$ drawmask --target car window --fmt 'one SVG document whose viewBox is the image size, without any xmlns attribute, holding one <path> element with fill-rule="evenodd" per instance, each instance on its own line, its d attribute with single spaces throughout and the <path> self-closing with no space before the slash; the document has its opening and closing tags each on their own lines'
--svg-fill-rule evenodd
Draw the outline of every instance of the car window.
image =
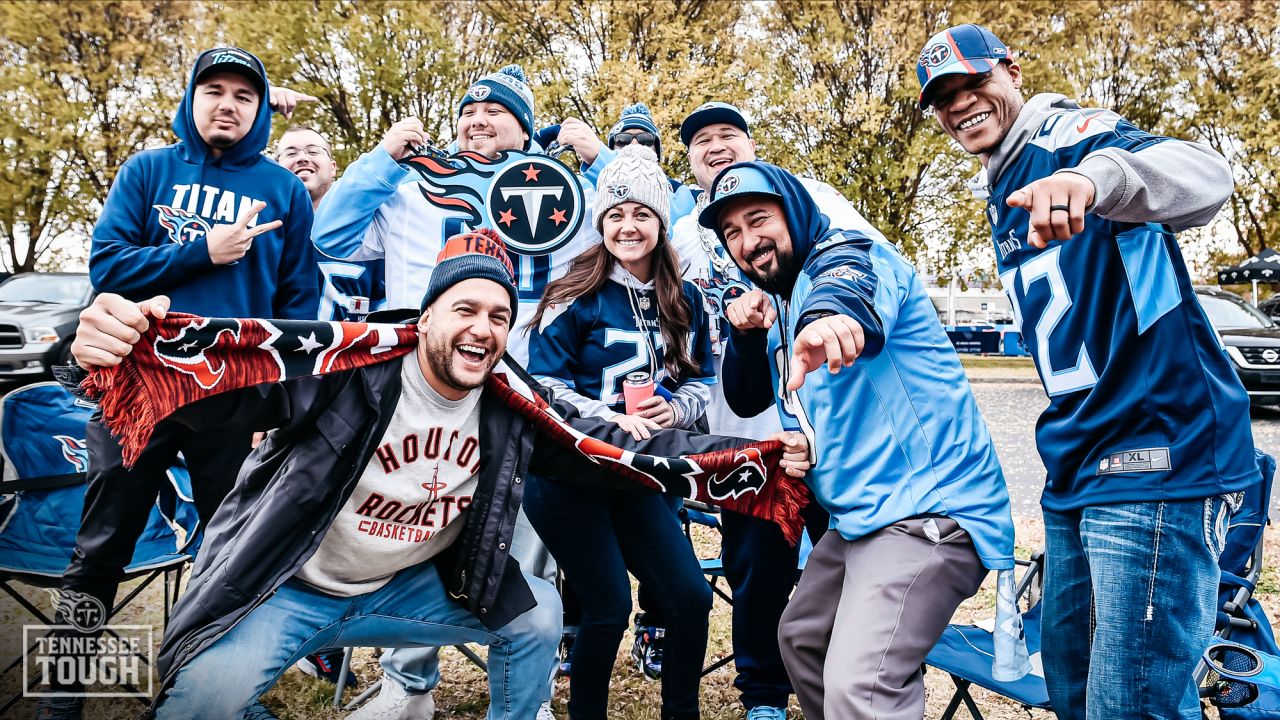
<svg viewBox="0 0 1280 720">
<path fill-rule="evenodd" d="M 80 305 L 84 303 L 89 293 L 90 283 L 88 276 L 31 274 L 15 276 L 0 286 L 0 302 L 27 302 Z"/>
<path fill-rule="evenodd" d="M 1264 328 L 1273 327 L 1274 323 L 1268 317 L 1245 302 L 1225 297 L 1201 294 L 1196 294 L 1199 300 L 1213 326 L 1217 329 Z"/>
</svg>

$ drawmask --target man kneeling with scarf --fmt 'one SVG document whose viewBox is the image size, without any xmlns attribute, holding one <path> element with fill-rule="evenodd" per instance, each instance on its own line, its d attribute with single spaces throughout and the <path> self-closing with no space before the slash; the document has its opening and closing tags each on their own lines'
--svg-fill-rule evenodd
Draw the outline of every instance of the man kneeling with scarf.
<svg viewBox="0 0 1280 720">
<path fill-rule="evenodd" d="M 207 319 L 168 313 L 164 296 L 136 304 L 105 293 L 84 313 L 72 351 L 77 362 L 91 372 L 80 388 L 100 399 L 104 418 L 127 448 L 142 448 L 152 425 L 167 416 L 197 429 L 236 417 L 273 430 L 246 462 L 232 491 L 209 526 L 189 588 L 176 607 L 160 650 L 163 685 L 156 716 L 223 720 L 239 716 L 299 658 L 328 646 L 402 647 L 481 643 L 489 646 L 490 718 L 532 718 L 550 693 L 546 677 L 561 634 L 561 603 L 551 584 L 522 572 L 506 552 L 528 472 L 589 484 L 635 482 L 773 519 L 798 537 L 797 509 L 808 501 L 799 478 L 809 466 L 808 446 L 801 434 L 783 434 L 762 444 L 668 430 L 640 443 L 614 423 L 579 416 L 508 362 L 513 377 L 492 370 L 503 356 L 517 300 L 510 261 L 498 236 L 483 231 L 450 238 L 433 273 L 417 324 L 351 323 Z"/>
</svg>

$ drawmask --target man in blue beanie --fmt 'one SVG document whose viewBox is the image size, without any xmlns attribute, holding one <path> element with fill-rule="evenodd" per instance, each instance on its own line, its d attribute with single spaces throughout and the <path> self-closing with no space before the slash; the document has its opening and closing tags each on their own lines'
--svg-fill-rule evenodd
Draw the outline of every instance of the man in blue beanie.
<svg viewBox="0 0 1280 720">
<path fill-rule="evenodd" d="M 385 259 L 387 308 L 417 308 L 436 267 L 436 260 L 445 238 L 464 230 L 472 216 L 447 202 L 454 199 L 447 192 L 445 207 L 425 197 L 436 189 L 398 161 L 431 144 L 419 119 L 410 117 L 393 124 L 380 145 L 349 166 L 318 207 L 312 240 L 323 255 L 342 260 Z M 493 159 L 508 151 L 541 151 L 533 139 L 535 124 L 535 98 L 522 68 L 510 64 L 473 82 L 460 97 L 455 139 L 457 151 L 474 153 Z M 519 302 L 507 350 L 517 362 L 526 363 L 528 338 L 525 328 L 547 283 L 564 275 L 573 259 L 601 239 L 593 226 L 586 222 L 561 244 L 536 251 L 509 246 L 516 271 Z M 357 713 L 353 719 L 380 717 L 429 718 L 435 710 L 430 691 L 440 680 L 434 650 L 400 649 L 385 653 L 380 661 L 385 671 L 382 693 Z M 521 514 L 512 548 L 523 569 L 537 576 L 554 580 L 556 567 L 535 533 Z M 548 223 L 564 222 L 548 209 L 529 221 Z M 594 199 L 594 190 L 584 183 L 584 213 Z M 465 190 L 456 194 L 462 201 L 475 198 Z M 540 718 L 550 717 L 550 708 L 545 708 Z M 547 667 L 548 684 L 555 668 Z"/>
</svg>

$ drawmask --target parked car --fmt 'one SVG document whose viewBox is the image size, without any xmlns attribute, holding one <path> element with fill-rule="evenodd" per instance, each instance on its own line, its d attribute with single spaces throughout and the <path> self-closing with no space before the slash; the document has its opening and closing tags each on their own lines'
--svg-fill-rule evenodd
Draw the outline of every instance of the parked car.
<svg viewBox="0 0 1280 720">
<path fill-rule="evenodd" d="M 1213 287 L 1196 287 L 1197 296 L 1211 323 L 1221 338 L 1228 354 L 1253 403 L 1269 405 L 1280 405 L 1280 325 L 1236 294 Z"/>
<path fill-rule="evenodd" d="M 0 378 L 13 379 L 32 378 L 48 374 L 53 365 L 66 363 L 70 356 L 70 348 L 81 310 L 91 302 L 94 292 L 88 275 L 84 273 L 19 273 L 0 284 Z"/>
<path fill-rule="evenodd" d="M 1270 317 L 1275 321 L 1280 322 L 1280 295 L 1275 295 L 1258 305 L 1259 310 Z"/>
</svg>

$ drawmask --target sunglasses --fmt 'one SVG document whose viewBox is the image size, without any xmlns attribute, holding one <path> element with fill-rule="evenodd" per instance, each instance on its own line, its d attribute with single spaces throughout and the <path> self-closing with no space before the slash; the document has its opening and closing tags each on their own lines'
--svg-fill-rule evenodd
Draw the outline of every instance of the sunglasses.
<svg viewBox="0 0 1280 720">
<path fill-rule="evenodd" d="M 991 81 L 993 77 L 993 72 L 989 71 L 984 73 L 971 75 L 962 83 L 955 87 L 951 91 L 944 94 L 936 94 L 930 98 L 924 112 L 931 114 L 945 110 L 954 102 L 957 97 L 964 93 L 976 91 Z"/>
<path fill-rule="evenodd" d="M 624 132 L 617 135 L 613 138 L 612 147 L 617 148 L 623 147 L 630 144 L 634 141 L 644 146 L 652 148 L 655 147 L 658 139 L 656 135 L 646 131 L 634 133 L 628 133 Z"/>
</svg>

